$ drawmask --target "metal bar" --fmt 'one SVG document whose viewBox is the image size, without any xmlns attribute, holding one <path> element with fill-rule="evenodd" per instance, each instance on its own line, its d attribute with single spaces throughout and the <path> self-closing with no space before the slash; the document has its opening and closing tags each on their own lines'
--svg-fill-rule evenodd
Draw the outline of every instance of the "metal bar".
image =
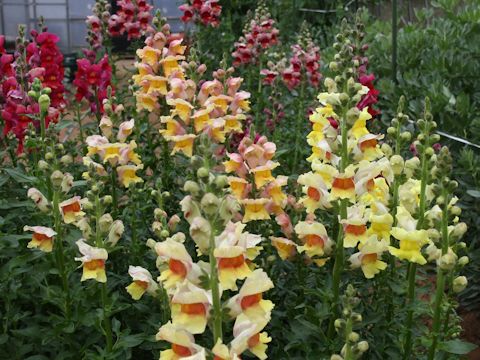
<svg viewBox="0 0 480 360">
<path fill-rule="evenodd" d="M 64 4 L 65 4 L 66 16 L 66 21 L 67 39 L 67 46 L 68 52 L 71 52 L 71 42 L 70 15 L 70 11 L 69 0 L 66 0 Z"/>
<path fill-rule="evenodd" d="M 330 10 L 320 9 L 316 9 L 300 8 L 299 11 L 308 12 L 320 13 L 324 14 L 331 13 L 335 13 L 338 11 L 334 9 Z M 344 8 L 346 8 L 356 1 L 354 0 L 349 0 L 344 6 Z"/>
<path fill-rule="evenodd" d="M 464 144 L 470 146 L 480 149 L 480 145 L 473 143 L 467 140 L 454 135 L 449 134 L 439 130 L 435 132 L 442 136 L 450 139 Z"/>
<path fill-rule="evenodd" d="M 2 0 L 0 0 L 0 17 L 1 25 L 0 23 L 1 29 L 1 34 L 5 34 L 5 23 L 3 7 Z"/>
<path fill-rule="evenodd" d="M 33 17 L 35 20 L 33 21 L 37 21 L 37 7 L 36 0 L 33 0 Z M 33 28 L 34 26 L 34 29 L 37 25 L 38 24 L 34 22 Z M 39 30 L 41 30 L 40 28 Z"/>
<path fill-rule="evenodd" d="M 11 2 L 13 3 L 6 2 L 2 2 L 3 5 L 14 6 L 22 6 L 27 5 L 25 6 L 30 6 L 34 4 L 34 1 L 30 2 L 23 3 L 15 2 Z M 43 3 L 37 5 L 46 6 L 55 6 L 62 5 L 62 3 Z"/>
<path fill-rule="evenodd" d="M 397 84 L 397 31 L 398 31 L 397 27 L 398 23 L 397 14 L 397 0 L 393 0 L 392 3 L 392 79 L 395 85 Z"/>
</svg>

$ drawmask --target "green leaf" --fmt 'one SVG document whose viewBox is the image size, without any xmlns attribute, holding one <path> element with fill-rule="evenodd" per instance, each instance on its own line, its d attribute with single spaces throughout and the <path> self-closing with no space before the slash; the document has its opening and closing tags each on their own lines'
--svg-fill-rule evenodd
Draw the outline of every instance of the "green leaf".
<svg viewBox="0 0 480 360">
<path fill-rule="evenodd" d="M 480 198 L 480 191 L 476 190 L 473 190 L 471 189 L 466 191 L 468 195 L 469 195 L 475 198 Z"/>
<path fill-rule="evenodd" d="M 24 173 L 14 169 L 9 169 L 7 168 L 3 170 L 13 179 L 19 183 L 33 183 L 37 180 L 35 179 L 37 178 L 29 176 L 25 174 Z"/>
<path fill-rule="evenodd" d="M 454 339 L 456 340 L 451 340 L 443 343 L 439 345 L 439 348 L 449 353 L 461 355 L 467 354 L 476 349 L 478 346 L 472 343 L 466 342 L 459 339 Z"/>
</svg>

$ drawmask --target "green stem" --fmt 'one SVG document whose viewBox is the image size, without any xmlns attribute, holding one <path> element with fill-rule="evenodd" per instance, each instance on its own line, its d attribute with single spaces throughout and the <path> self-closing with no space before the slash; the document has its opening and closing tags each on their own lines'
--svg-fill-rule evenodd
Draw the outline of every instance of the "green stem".
<svg viewBox="0 0 480 360">
<path fill-rule="evenodd" d="M 397 84 L 397 0 L 392 0 L 392 79 L 395 85 Z"/>
<path fill-rule="evenodd" d="M 168 295 L 166 291 L 163 287 L 164 286 L 160 286 L 159 292 L 160 294 L 160 303 L 162 314 L 161 313 L 162 324 L 166 324 L 169 320 L 171 315 L 170 311 L 170 307 Z"/>
<path fill-rule="evenodd" d="M 41 141 L 41 145 L 43 156 L 44 158 L 46 151 L 46 124 L 45 119 L 46 115 L 44 111 L 40 111 L 40 121 Z"/>
<path fill-rule="evenodd" d="M 221 303 L 218 280 L 218 274 L 217 263 L 216 259 L 214 255 L 215 245 L 215 238 L 216 230 L 214 225 L 214 221 L 211 222 L 212 228 L 210 237 L 209 250 L 210 272 L 210 287 L 212 291 L 213 305 L 213 343 L 215 344 L 218 339 L 222 339 L 223 335 L 222 332 L 222 318 Z"/>
<path fill-rule="evenodd" d="M 80 105 L 78 104 L 76 107 L 76 112 L 75 110 L 76 115 L 76 119 L 78 124 L 79 129 L 79 133 L 80 141 L 82 145 L 83 148 L 84 144 L 84 137 L 82 121 L 80 109 Z"/>
<path fill-rule="evenodd" d="M 339 223 L 337 236 L 335 260 L 333 271 L 332 286 L 332 291 L 333 297 L 331 307 L 332 305 L 332 315 L 330 318 L 327 335 L 330 340 L 332 340 L 334 335 L 334 321 L 339 317 L 339 310 L 338 306 L 341 275 L 344 267 L 344 248 L 343 244 L 344 240 L 343 227 L 341 223 Z M 342 141 L 340 171 L 343 174 L 349 163 L 347 136 L 346 110 L 343 110 L 341 121 L 341 131 Z M 341 219 L 346 219 L 347 215 L 348 199 L 341 199 L 339 213 Z"/>
<path fill-rule="evenodd" d="M 137 211 L 135 197 L 135 190 L 136 189 L 132 188 L 131 197 L 130 202 L 131 200 L 132 206 L 132 214 L 131 227 L 131 231 L 132 249 L 134 257 L 135 259 L 137 252 L 137 242 L 136 221 L 136 213 Z M 133 187 L 135 185 L 130 185 Z"/>
<path fill-rule="evenodd" d="M 416 263 L 410 263 L 408 271 L 408 291 L 407 296 L 408 306 L 406 328 L 406 333 L 404 345 L 404 354 L 403 359 L 405 360 L 410 359 L 412 348 L 412 338 L 413 316 L 414 311 L 413 304 L 415 297 Z M 417 230 L 422 229 L 425 215 L 426 201 L 426 188 L 428 180 L 428 161 L 425 150 L 422 152 L 421 163 L 422 167 L 421 176 L 420 205 L 419 203 L 419 216 L 417 224 Z M 428 147 L 428 138 L 426 143 Z"/>
<path fill-rule="evenodd" d="M 260 56 L 259 60 L 258 75 L 257 96 L 256 116 L 255 123 L 255 130 L 260 133 L 263 129 L 265 125 L 261 123 L 262 101 L 263 97 L 262 96 L 262 78 L 260 74 L 263 65 L 262 56 Z"/>
<path fill-rule="evenodd" d="M 117 191 L 116 193 L 117 177 L 116 168 L 112 168 L 111 171 L 111 178 L 112 198 L 112 218 L 116 218 L 118 206 Z"/>
<path fill-rule="evenodd" d="M 68 284 L 68 277 L 64 262 L 64 255 L 62 234 L 61 219 L 61 215 L 59 209 L 59 195 L 60 195 L 58 191 L 54 191 L 53 196 L 53 205 L 54 225 L 56 234 L 55 248 L 56 252 L 55 253 L 57 265 L 59 269 L 62 280 L 62 284 L 65 297 L 65 315 L 68 320 L 71 315 L 71 303 L 70 290 Z"/>
<path fill-rule="evenodd" d="M 345 353 L 344 360 L 353 360 L 354 358 L 353 356 L 352 347 L 348 338 L 351 333 L 352 333 L 353 327 L 352 321 L 351 317 L 349 317 L 346 323 L 346 327 L 345 334 L 346 335 L 345 340 Z"/>
<path fill-rule="evenodd" d="M 101 283 L 101 297 L 103 313 L 103 323 L 105 332 L 106 344 L 106 352 L 109 353 L 112 351 L 113 343 L 113 338 L 108 306 L 108 291 L 106 283 Z M 102 247 L 102 242 L 100 228 L 100 219 L 102 215 L 102 210 L 99 197 L 97 193 L 95 200 L 95 217 L 96 221 L 95 234 L 95 242 L 97 247 Z"/>
<path fill-rule="evenodd" d="M 436 349 L 438 342 L 438 338 L 441 325 L 441 307 L 444 295 L 445 279 L 444 271 L 438 266 L 437 269 L 437 287 L 435 297 L 434 310 L 434 314 L 432 328 L 433 337 L 431 346 L 429 350 L 428 357 L 429 360 L 434 360 Z M 444 201 L 442 216 L 442 236 L 441 241 L 442 255 L 445 255 L 448 251 L 449 240 L 448 231 L 448 194 L 446 189 L 443 189 L 442 194 Z"/>
<path fill-rule="evenodd" d="M 302 134 L 305 111 L 304 110 L 304 102 L 305 82 L 302 78 L 299 98 L 298 101 L 298 105 L 296 121 L 295 139 L 294 152 L 294 160 L 292 166 L 292 174 L 296 174 L 298 167 L 298 158 L 300 145 L 299 143 L 300 135 Z"/>
</svg>

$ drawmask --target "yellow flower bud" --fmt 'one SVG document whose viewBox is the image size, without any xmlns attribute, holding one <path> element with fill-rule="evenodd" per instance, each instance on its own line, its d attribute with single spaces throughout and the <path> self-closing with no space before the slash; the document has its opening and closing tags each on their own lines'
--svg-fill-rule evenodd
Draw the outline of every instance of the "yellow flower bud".
<svg viewBox="0 0 480 360">
<path fill-rule="evenodd" d="M 466 277 L 464 276 L 459 276 L 453 280 L 453 291 L 456 293 L 458 293 L 464 290 L 466 287 L 468 283 L 468 281 Z"/>
</svg>

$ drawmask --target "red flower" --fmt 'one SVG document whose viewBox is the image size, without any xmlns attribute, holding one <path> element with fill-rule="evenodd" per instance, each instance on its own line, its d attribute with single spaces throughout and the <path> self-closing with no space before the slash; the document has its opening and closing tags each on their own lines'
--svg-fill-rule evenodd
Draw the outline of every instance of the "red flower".
<svg viewBox="0 0 480 360">
<path fill-rule="evenodd" d="M 191 21 L 202 24 L 206 26 L 210 26 L 217 27 L 220 23 L 220 17 L 222 8 L 218 1 L 219 0 L 193 0 L 179 6 L 179 10 L 183 12 L 181 20 L 186 23 Z"/>
<path fill-rule="evenodd" d="M 112 70 L 108 62 L 108 55 L 105 55 L 98 63 L 94 63 L 92 59 L 86 58 L 77 60 L 78 69 L 73 82 L 77 89 L 75 96 L 77 101 L 85 99 L 90 103 L 91 112 L 97 112 L 97 102 L 100 106 L 99 112 L 103 114 L 103 100 L 107 98 L 107 90 L 110 85 L 111 88 L 111 82 Z"/>
</svg>

